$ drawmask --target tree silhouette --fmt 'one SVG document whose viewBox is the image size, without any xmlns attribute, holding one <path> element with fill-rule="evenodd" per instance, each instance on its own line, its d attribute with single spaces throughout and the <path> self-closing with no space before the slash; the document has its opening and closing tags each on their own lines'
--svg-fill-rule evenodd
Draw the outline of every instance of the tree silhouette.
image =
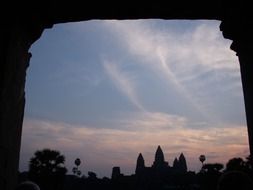
<svg viewBox="0 0 253 190">
<path fill-rule="evenodd" d="M 207 190 L 215 190 L 217 185 L 218 180 L 222 173 L 223 165 L 224 164 L 216 163 L 206 163 L 208 164 L 204 164 L 201 170 L 201 171 L 198 176 L 200 185 L 200 189 Z"/>
<path fill-rule="evenodd" d="M 246 163 L 247 167 L 251 170 L 253 170 L 253 156 L 250 155 L 246 157 Z"/>
<path fill-rule="evenodd" d="M 67 170 L 64 165 L 65 159 L 64 155 L 61 155 L 59 151 L 47 149 L 42 149 L 44 150 L 39 150 L 34 153 L 34 157 L 31 158 L 29 164 L 29 175 L 30 179 L 38 183 L 42 190 L 44 189 L 48 190 L 59 189 L 62 182 L 67 171 Z"/>
<path fill-rule="evenodd" d="M 238 157 L 236 158 L 234 158 L 230 159 L 226 165 L 226 170 L 229 171 L 237 170 L 241 171 L 245 171 L 246 167 L 246 163 L 242 158 Z"/>
<path fill-rule="evenodd" d="M 226 170 L 224 171 L 241 171 L 247 173 L 250 177 L 251 175 L 252 181 L 253 179 L 253 158 L 250 154 L 249 157 L 248 155 L 244 161 L 244 159 L 240 157 L 236 157 L 229 160 L 226 165 Z"/>
<path fill-rule="evenodd" d="M 80 176 L 81 175 L 81 171 L 78 169 L 80 168 L 78 168 L 81 163 L 81 160 L 79 158 L 75 159 L 75 162 L 74 162 L 76 166 L 74 167 L 73 167 L 72 171 L 75 175 Z"/>
<path fill-rule="evenodd" d="M 221 172 L 221 171 L 223 168 L 224 167 L 223 164 L 217 163 L 213 163 L 215 164 L 204 164 L 202 168 L 203 170 L 210 173 L 210 172 L 213 173 Z"/>
<path fill-rule="evenodd" d="M 206 159 L 205 155 L 201 155 L 200 154 L 199 159 L 202 164 L 203 167 L 203 163 Z"/>
</svg>

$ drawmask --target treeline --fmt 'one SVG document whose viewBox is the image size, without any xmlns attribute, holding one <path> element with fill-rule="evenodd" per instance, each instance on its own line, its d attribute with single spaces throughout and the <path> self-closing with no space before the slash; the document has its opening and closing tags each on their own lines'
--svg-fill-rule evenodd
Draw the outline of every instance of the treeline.
<svg viewBox="0 0 253 190">
<path fill-rule="evenodd" d="M 99 189 L 112 190 L 163 190 L 170 189 L 181 190 L 207 190 L 246 189 L 253 189 L 253 159 L 249 156 L 244 159 L 239 157 L 230 159 L 225 165 L 218 163 L 204 163 L 203 155 L 201 155 L 200 160 L 203 164 L 201 169 L 199 172 L 187 171 L 183 173 L 176 173 L 165 175 L 161 175 L 157 174 L 152 176 L 146 175 L 139 176 L 135 174 L 128 176 L 121 174 L 111 179 L 106 177 L 102 178 L 97 177 L 96 173 L 90 171 L 87 176 L 82 174 L 82 172 L 78 169 L 81 163 L 81 159 L 77 158 L 74 163 L 72 170 L 73 175 L 67 174 L 67 169 L 65 166 L 65 156 L 56 150 L 44 149 L 35 152 L 33 157 L 29 160 L 29 171 L 20 173 L 19 180 L 19 187 L 16 188 L 21 190 L 21 186 L 25 184 L 29 181 L 29 186 L 32 183 L 37 184 L 40 190 L 95 190 Z"/>
</svg>

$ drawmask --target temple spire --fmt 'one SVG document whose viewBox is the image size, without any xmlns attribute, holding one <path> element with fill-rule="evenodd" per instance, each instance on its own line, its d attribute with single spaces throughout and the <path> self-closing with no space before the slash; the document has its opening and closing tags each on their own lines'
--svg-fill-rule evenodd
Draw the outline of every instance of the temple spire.
<svg viewBox="0 0 253 190">
<path fill-rule="evenodd" d="M 156 151 L 155 156 L 155 162 L 160 163 L 164 162 L 164 155 L 162 150 L 160 146 L 161 145 L 159 145 Z"/>
<path fill-rule="evenodd" d="M 187 172 L 187 165 L 185 157 L 183 153 L 181 153 L 179 157 L 179 161 L 178 159 L 180 168 L 179 169 L 183 172 Z"/>
<path fill-rule="evenodd" d="M 155 155 L 155 159 L 153 163 L 153 166 L 151 167 L 160 168 L 161 168 L 165 166 L 168 166 L 168 163 L 164 161 L 164 155 L 162 150 L 160 146 L 161 145 L 159 145 L 156 151 Z"/>
<path fill-rule="evenodd" d="M 135 169 L 135 174 L 138 174 L 142 172 L 145 167 L 145 162 L 143 157 L 141 153 L 140 153 L 137 159 L 136 170 Z"/>
<path fill-rule="evenodd" d="M 177 158 L 175 158 L 173 162 L 173 167 L 174 169 L 178 169 L 179 165 L 179 162 Z"/>
</svg>

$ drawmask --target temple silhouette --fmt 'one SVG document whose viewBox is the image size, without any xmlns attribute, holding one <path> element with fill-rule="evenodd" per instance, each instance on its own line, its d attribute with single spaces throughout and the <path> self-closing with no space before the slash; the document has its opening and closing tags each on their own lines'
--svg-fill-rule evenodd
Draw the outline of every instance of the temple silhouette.
<svg viewBox="0 0 253 190">
<path fill-rule="evenodd" d="M 186 159 L 183 153 L 180 154 L 179 158 L 176 157 L 173 162 L 173 164 L 171 167 L 169 164 L 164 158 L 164 154 L 160 145 L 159 145 L 155 153 L 155 158 L 153 164 L 149 167 L 145 165 L 145 161 L 143 156 L 142 153 L 139 153 L 136 164 L 135 175 L 138 178 L 163 178 L 171 176 L 178 174 L 182 174 L 187 173 L 187 166 Z M 123 176 L 120 171 L 120 167 L 117 166 L 112 169 L 112 179 L 116 179 Z"/>
<path fill-rule="evenodd" d="M 135 173 L 137 176 L 148 175 L 152 176 L 159 175 L 168 175 L 178 173 L 186 173 L 187 171 L 187 165 L 185 157 L 183 153 L 180 154 L 179 158 L 175 158 L 172 166 L 170 166 L 168 162 L 165 161 L 163 152 L 160 146 L 159 144 L 155 154 L 155 159 L 151 167 L 149 167 L 145 166 L 145 162 L 144 158 L 141 153 L 139 155 L 137 159 L 137 161 Z"/>
<path fill-rule="evenodd" d="M 136 165 L 135 174 L 129 175 L 130 176 L 125 175 L 120 171 L 120 167 L 118 166 L 113 167 L 112 171 L 111 182 L 115 188 L 114 189 L 120 188 L 121 189 L 134 189 L 139 190 L 160 189 L 164 189 L 165 186 L 170 187 L 176 187 L 176 189 L 187 186 L 189 186 L 188 182 L 193 182 L 195 179 L 195 172 L 189 172 L 187 169 L 187 165 L 186 158 L 182 152 L 179 157 L 174 159 L 172 167 L 169 164 L 169 162 L 165 161 L 164 154 L 160 145 L 159 145 L 155 153 L 154 160 L 151 166 L 145 166 L 145 160 L 141 152 L 137 158 Z"/>
</svg>

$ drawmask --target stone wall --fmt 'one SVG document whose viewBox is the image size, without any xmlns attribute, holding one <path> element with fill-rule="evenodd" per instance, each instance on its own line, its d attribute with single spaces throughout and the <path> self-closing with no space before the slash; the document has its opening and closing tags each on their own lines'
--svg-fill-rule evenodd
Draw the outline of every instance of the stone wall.
<svg viewBox="0 0 253 190">
<path fill-rule="evenodd" d="M 6 25 L 1 29 L 0 38 L 1 49 L 0 50 L 1 59 L 0 72 L 0 127 L 0 190 L 12 190 L 16 184 L 19 160 L 20 146 L 25 102 L 25 86 L 26 70 L 28 66 L 31 55 L 28 51 L 32 43 L 39 37 L 43 30 L 42 28 L 36 27 L 31 27 L 31 25 L 24 23 L 14 22 Z"/>
<path fill-rule="evenodd" d="M 213 19 L 222 20 L 222 30 L 225 37 L 233 40 L 233 44 L 232 48 L 236 51 L 240 61 L 242 78 L 246 109 L 250 149 L 253 154 L 253 86 L 252 88 L 253 77 L 252 73 L 253 67 L 252 60 L 253 62 L 251 43 L 252 45 L 252 31 L 248 28 L 253 28 L 251 19 L 253 15 L 250 4 L 242 1 L 234 1 L 222 0 L 206 1 L 202 4 L 198 4 L 198 1 L 176 1 L 168 5 L 166 1 L 159 0 L 138 5 L 130 1 L 122 1 L 117 4 L 99 1 L 84 5 L 69 2 L 65 5 L 63 1 L 51 0 L 46 0 L 39 2 L 18 1 L 19 4 L 9 4 L 2 8 L 6 11 L 0 13 L 4 21 L 1 26 L 0 35 L 0 156 L 0 190 L 13 190 L 16 184 L 16 180 L 18 168 L 21 137 L 25 100 L 25 82 L 26 72 L 31 54 L 28 52 L 30 47 L 40 36 L 45 28 L 52 27 L 53 24 L 74 21 L 79 21 L 93 19 L 131 19 L 150 18 L 173 19 Z M 6 13 L 13 17 L 7 18 Z M 14 1 L 7 1 L 12 3 Z"/>
</svg>

